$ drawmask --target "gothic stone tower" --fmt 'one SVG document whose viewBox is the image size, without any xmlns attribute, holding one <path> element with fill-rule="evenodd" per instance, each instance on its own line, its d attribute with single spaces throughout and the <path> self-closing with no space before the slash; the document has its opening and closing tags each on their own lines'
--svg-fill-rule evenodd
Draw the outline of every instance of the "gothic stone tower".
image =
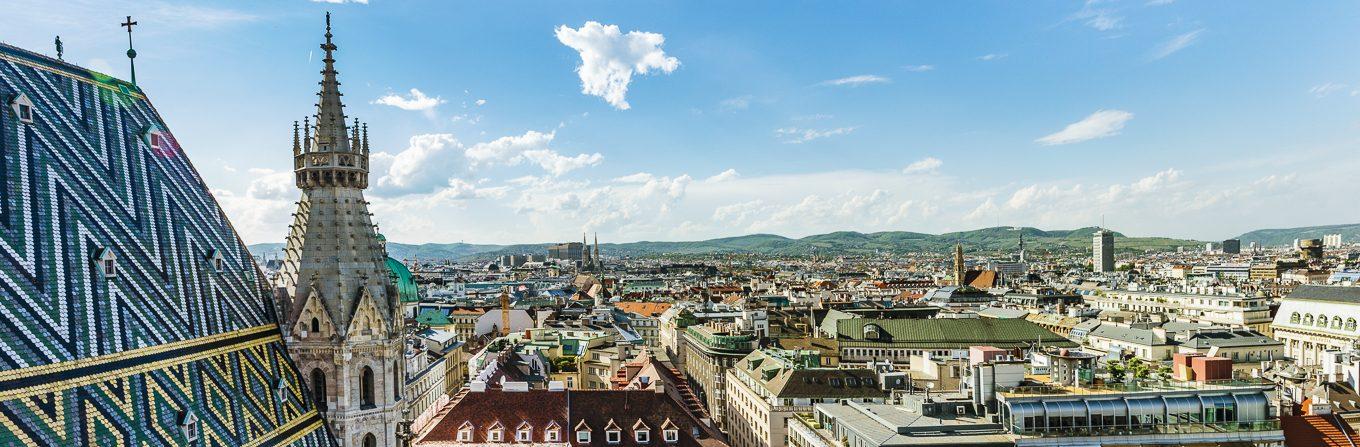
<svg viewBox="0 0 1360 447">
<path fill-rule="evenodd" d="M 372 223 L 363 192 L 368 183 L 368 151 L 366 129 L 361 139 L 356 122 L 352 128 L 346 125 L 333 54 L 337 49 L 332 40 L 328 13 L 324 49 L 324 66 L 315 121 L 305 126 L 304 138 L 299 142 L 295 123 L 293 151 L 296 184 L 302 191 L 286 243 L 285 259 L 276 283 L 278 313 L 290 353 L 307 381 L 318 408 L 325 413 L 341 446 L 376 447 L 397 447 L 395 432 L 400 417 L 403 355 L 402 327 L 397 292 L 385 268 L 386 255 Z"/>
</svg>

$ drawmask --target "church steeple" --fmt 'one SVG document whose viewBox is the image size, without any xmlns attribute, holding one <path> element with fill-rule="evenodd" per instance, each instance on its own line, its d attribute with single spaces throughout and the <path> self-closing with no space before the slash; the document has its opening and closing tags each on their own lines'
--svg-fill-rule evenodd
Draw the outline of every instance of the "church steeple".
<svg viewBox="0 0 1360 447">
<path fill-rule="evenodd" d="M 310 386 L 308 394 L 328 416 L 332 431 L 342 445 L 354 445 L 366 436 L 376 436 L 380 446 L 399 445 L 390 423 L 401 419 L 404 347 L 402 310 L 382 239 L 377 235 L 364 195 L 368 176 L 366 131 L 358 121 L 348 122 L 343 109 L 334 55 L 336 49 L 328 15 L 324 44 L 324 64 L 315 114 L 304 117 L 301 143 L 294 132 L 294 172 L 300 195 L 286 241 L 285 256 L 275 280 L 275 297 L 290 356 L 303 368 Z"/>
<path fill-rule="evenodd" d="M 322 75 L 316 108 L 314 127 L 310 128 L 301 154 L 295 154 L 296 182 L 299 188 L 328 187 L 346 187 L 364 189 L 368 182 L 367 152 L 361 148 L 357 118 L 352 129 L 347 126 L 334 55 L 338 48 L 333 41 L 329 12 L 327 14 L 325 40 L 320 46 L 324 53 Z"/>
<path fill-rule="evenodd" d="M 348 135 L 343 108 L 335 64 L 334 53 L 338 48 L 332 41 L 333 35 L 331 31 L 330 14 L 326 13 L 326 25 L 325 42 L 319 46 L 324 52 L 321 88 L 318 94 L 316 131 L 317 149 L 323 152 L 330 151 L 344 151 L 349 149 Z"/>
<path fill-rule="evenodd" d="M 955 247 L 953 269 L 954 269 L 955 285 L 958 286 L 962 286 L 966 285 L 966 270 L 963 252 L 963 247 L 961 242 L 957 242 Z"/>
</svg>

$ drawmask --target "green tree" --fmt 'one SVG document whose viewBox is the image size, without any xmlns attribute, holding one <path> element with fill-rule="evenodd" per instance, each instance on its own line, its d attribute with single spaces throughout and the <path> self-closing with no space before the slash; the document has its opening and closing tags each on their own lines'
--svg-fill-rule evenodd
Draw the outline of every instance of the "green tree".
<svg viewBox="0 0 1360 447">
<path fill-rule="evenodd" d="M 1119 383 L 1124 381 L 1127 372 L 1124 364 L 1116 360 L 1107 360 L 1106 364 L 1106 368 L 1110 375 L 1111 382 Z"/>
</svg>

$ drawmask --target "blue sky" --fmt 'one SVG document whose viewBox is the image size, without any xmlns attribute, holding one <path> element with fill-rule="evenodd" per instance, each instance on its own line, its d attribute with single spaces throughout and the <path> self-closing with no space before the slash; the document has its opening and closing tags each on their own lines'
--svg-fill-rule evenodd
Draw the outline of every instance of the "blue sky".
<svg viewBox="0 0 1360 447">
<path fill-rule="evenodd" d="M 941 232 L 999 225 L 1071 228 L 1100 223 L 1129 234 L 1219 239 L 1259 228 L 1359 222 L 1353 190 L 1360 144 L 1360 9 L 1344 2 L 1295 3 L 1158 1 L 1026 2 L 432 2 L 372 0 L 368 3 L 260 2 L 186 3 L 100 1 L 68 6 L 24 0 L 1 1 L 0 40 L 51 54 L 53 34 L 63 35 L 67 60 L 126 78 L 122 16 L 137 19 L 138 78 L 248 242 L 281 241 L 298 194 L 288 178 L 292 121 L 313 112 L 324 10 L 334 13 L 338 66 L 348 113 L 370 123 L 376 183 L 370 192 L 380 228 L 394 241 L 508 243 L 564 240 L 598 230 L 603 241 L 686 240 L 764 232 L 798 236 L 840 230 Z M 606 79 L 631 74 L 630 82 L 609 88 Z"/>
</svg>

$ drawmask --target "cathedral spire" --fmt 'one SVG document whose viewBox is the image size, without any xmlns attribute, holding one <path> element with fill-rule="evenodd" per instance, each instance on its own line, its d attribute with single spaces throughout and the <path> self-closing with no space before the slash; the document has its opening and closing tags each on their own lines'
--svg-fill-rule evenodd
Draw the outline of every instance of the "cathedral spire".
<svg viewBox="0 0 1360 447">
<path fill-rule="evenodd" d="M 366 121 L 362 126 L 362 152 L 364 155 L 368 155 L 369 151 L 368 133 Z"/>
<path fill-rule="evenodd" d="M 340 83 L 337 78 L 338 73 L 335 69 L 334 53 L 338 48 L 332 41 L 333 35 L 331 31 L 330 16 L 329 11 L 326 15 L 326 26 L 325 41 L 320 47 L 324 52 L 321 88 L 318 94 L 316 129 L 315 135 L 316 141 L 315 148 L 322 152 L 341 151 L 346 151 L 350 150 L 349 141 L 339 87 Z"/>
<path fill-rule="evenodd" d="M 301 149 L 299 137 L 299 123 L 295 120 L 293 124 L 293 151 L 295 158 L 301 154 Z"/>
</svg>

